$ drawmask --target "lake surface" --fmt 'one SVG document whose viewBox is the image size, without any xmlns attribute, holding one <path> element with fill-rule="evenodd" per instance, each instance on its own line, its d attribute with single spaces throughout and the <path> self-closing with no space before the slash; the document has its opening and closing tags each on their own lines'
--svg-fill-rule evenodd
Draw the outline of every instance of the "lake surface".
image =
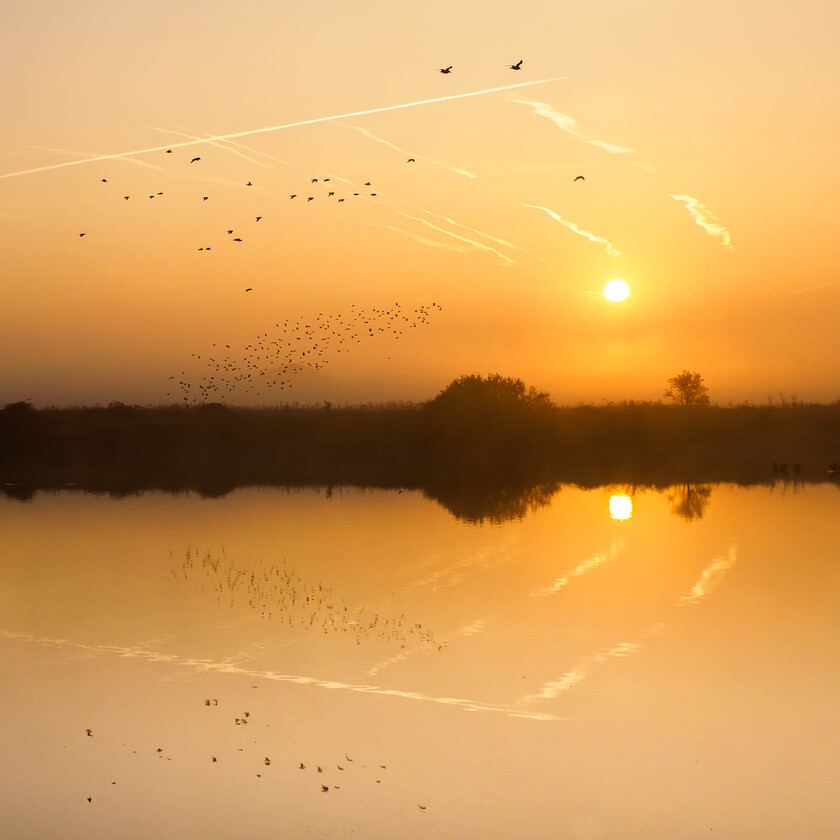
<svg viewBox="0 0 840 840">
<path fill-rule="evenodd" d="M 806 838 L 840 837 L 840 722 L 840 491 L 833 483 L 748 488 L 720 485 L 662 491 L 560 487 L 547 504 L 519 519 L 489 525 L 461 521 L 419 492 L 245 489 L 217 499 L 153 493 L 119 499 L 76 492 L 38 493 L 28 502 L 0 499 L 0 627 L 1 715 L 0 835 L 10 838 L 458 838 Z"/>
</svg>

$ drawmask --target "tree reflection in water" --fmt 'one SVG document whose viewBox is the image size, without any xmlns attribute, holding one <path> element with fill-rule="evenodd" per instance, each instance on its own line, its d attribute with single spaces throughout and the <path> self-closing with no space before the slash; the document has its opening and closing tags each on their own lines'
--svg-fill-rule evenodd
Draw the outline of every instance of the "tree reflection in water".
<svg viewBox="0 0 840 840">
<path fill-rule="evenodd" d="M 548 482 L 527 486 L 511 486 L 488 484 L 450 486 L 423 490 L 426 496 L 435 500 L 459 520 L 475 524 L 498 524 L 512 520 L 521 520 L 528 514 L 548 505 L 561 486 L 560 482 Z"/>
<path fill-rule="evenodd" d="M 662 492 L 669 503 L 673 514 L 687 521 L 700 520 L 704 514 L 710 502 L 712 488 L 710 484 L 697 484 L 685 483 L 667 488 Z"/>
</svg>

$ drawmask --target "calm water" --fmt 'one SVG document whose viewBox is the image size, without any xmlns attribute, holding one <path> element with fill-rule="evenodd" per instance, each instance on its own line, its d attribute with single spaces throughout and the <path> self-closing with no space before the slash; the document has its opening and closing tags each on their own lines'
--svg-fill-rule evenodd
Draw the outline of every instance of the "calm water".
<svg viewBox="0 0 840 840">
<path fill-rule="evenodd" d="M 481 525 L 462 522 L 419 493 L 241 490 L 219 499 L 151 494 L 118 500 L 78 493 L 37 494 L 32 502 L 0 501 L 0 660 L 2 672 L 0 748 L 0 835 L 10 838 L 499 838 L 838 838 L 839 722 L 840 490 L 824 485 L 746 489 L 730 486 L 630 493 L 631 517 L 616 488 L 585 491 L 563 486 L 546 506 L 516 521 Z"/>
</svg>

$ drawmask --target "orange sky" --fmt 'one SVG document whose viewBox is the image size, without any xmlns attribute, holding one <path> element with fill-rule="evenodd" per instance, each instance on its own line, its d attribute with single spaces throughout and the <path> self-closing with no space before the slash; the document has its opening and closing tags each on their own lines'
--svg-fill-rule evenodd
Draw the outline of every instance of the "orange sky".
<svg viewBox="0 0 840 840">
<path fill-rule="evenodd" d="M 442 306 L 402 335 L 367 331 L 340 355 L 333 341 L 316 370 L 299 357 L 283 391 L 241 383 L 210 395 L 235 404 L 428 398 L 461 373 L 498 371 L 534 383 L 560 402 L 661 398 L 666 378 L 685 368 L 700 370 L 717 403 L 787 397 L 826 401 L 840 397 L 840 257 L 832 199 L 840 186 L 836 34 L 840 13 L 828 4 L 779 2 L 633 3 L 608 0 L 585 4 L 474 2 L 281 4 L 255 1 L 215 7 L 198 3 L 12 2 L 4 10 L 0 62 L 7 83 L 0 109 L 0 278 L 2 297 L 0 404 L 30 398 L 38 405 L 175 402 L 183 398 L 173 382 L 206 378 L 212 344 L 231 344 L 230 357 L 241 361 L 258 337 L 281 343 L 295 337 L 274 324 L 351 321 L 350 312 Z M 624 304 L 609 304 L 599 292 L 612 277 L 625 278 L 633 292 Z M 208 134 L 236 139 L 178 147 Z M 276 364 L 261 362 L 268 379 L 281 377 Z M 390 109 L 470 92 L 478 95 Z"/>
</svg>

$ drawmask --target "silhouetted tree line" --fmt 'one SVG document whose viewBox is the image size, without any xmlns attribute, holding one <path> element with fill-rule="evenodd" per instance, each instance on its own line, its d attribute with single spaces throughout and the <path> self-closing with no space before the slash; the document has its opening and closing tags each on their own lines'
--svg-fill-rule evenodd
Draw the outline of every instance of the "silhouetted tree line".
<svg viewBox="0 0 840 840">
<path fill-rule="evenodd" d="M 428 402 L 417 405 L 236 408 L 210 403 L 194 407 L 139 407 L 113 403 L 107 407 L 34 409 L 28 402 L 11 403 L 0 410 L 0 484 L 34 488 L 53 488 L 73 484 L 95 491 L 132 492 L 143 489 L 194 490 L 213 496 L 243 485 L 344 485 L 420 488 L 470 517 L 530 509 L 562 482 L 588 487 L 624 482 L 659 484 L 773 481 L 773 462 L 799 464 L 798 480 L 827 480 L 827 465 L 840 457 L 840 403 L 720 407 L 707 404 L 665 405 L 659 402 L 630 402 L 564 407 L 554 405 L 546 394 L 517 380 L 493 374 L 461 376 Z"/>
</svg>

